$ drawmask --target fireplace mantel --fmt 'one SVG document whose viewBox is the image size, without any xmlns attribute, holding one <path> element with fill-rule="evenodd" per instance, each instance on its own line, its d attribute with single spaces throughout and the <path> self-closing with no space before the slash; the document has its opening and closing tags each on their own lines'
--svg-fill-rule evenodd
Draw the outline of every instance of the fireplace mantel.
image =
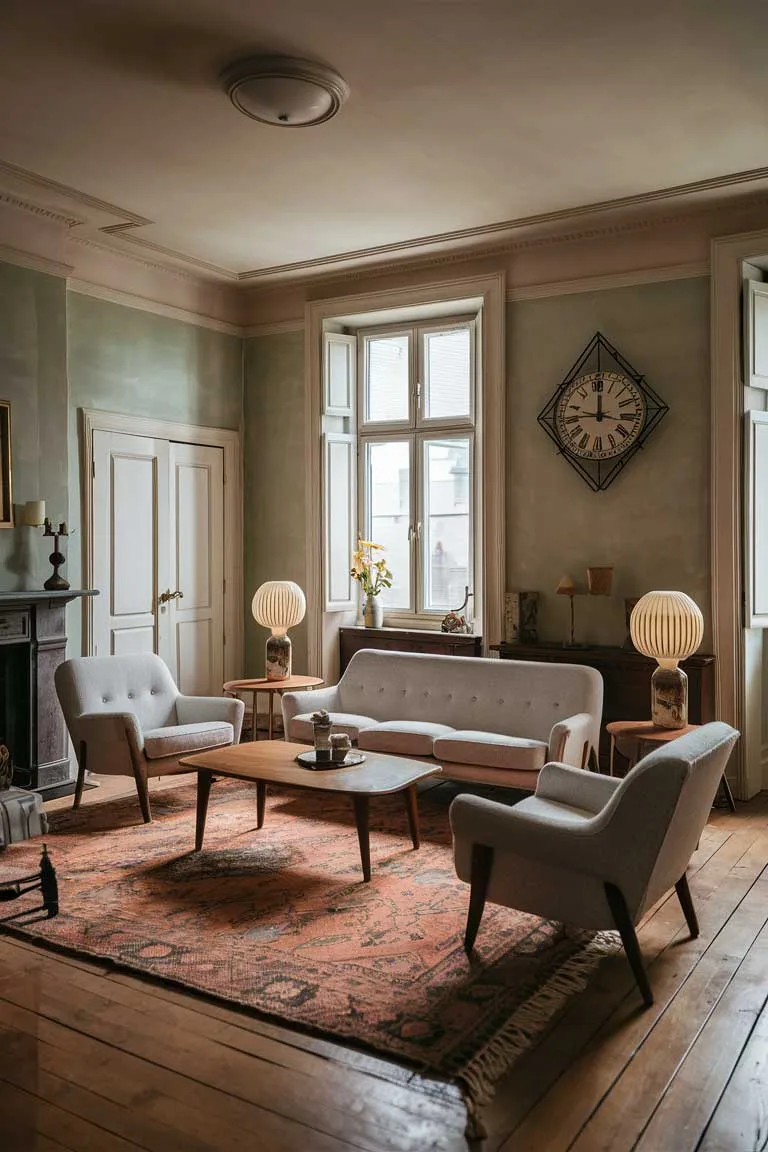
<svg viewBox="0 0 768 1152">
<path fill-rule="evenodd" d="M 66 658 L 66 605 L 74 600 L 99 594 L 94 590 L 47 591 L 34 589 L 0 591 L 0 741 L 9 747 L 15 768 L 14 784 L 41 792 L 48 798 L 71 791 L 74 786 L 70 779 L 69 744 L 65 725 L 54 687 L 55 668 Z"/>
</svg>

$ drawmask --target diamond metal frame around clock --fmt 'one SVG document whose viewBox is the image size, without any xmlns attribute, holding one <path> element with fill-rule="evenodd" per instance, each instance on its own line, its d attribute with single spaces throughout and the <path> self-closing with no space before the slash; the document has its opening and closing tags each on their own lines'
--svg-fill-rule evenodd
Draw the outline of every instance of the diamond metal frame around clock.
<svg viewBox="0 0 768 1152">
<path fill-rule="evenodd" d="M 557 447 L 559 452 L 582 477 L 593 491 L 605 490 L 619 474 L 638 451 L 669 410 L 664 402 L 645 380 L 601 333 L 597 332 L 581 354 L 538 417 L 538 422 Z M 628 377 L 642 394 L 645 402 L 645 420 L 639 435 L 620 457 L 591 460 L 580 457 L 569 451 L 557 432 L 556 411 L 559 400 L 568 387 L 577 378 L 587 373 L 616 371 Z"/>
</svg>

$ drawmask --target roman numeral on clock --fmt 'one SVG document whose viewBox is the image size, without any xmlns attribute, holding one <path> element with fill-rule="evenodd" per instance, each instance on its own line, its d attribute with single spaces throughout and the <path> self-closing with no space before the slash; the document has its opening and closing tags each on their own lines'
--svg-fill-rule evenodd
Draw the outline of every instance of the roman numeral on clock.
<svg viewBox="0 0 768 1152">
<path fill-rule="evenodd" d="M 602 436 L 596 436 L 593 445 L 593 451 L 602 451 L 603 446 L 602 441 Z"/>
<path fill-rule="evenodd" d="M 627 438 L 629 434 L 628 430 L 621 424 L 618 424 L 616 431 L 620 434 L 622 438 Z"/>
</svg>

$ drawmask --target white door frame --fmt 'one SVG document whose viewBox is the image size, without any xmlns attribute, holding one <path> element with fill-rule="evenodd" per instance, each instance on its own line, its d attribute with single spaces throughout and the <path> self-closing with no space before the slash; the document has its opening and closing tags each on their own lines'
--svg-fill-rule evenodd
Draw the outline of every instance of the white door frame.
<svg viewBox="0 0 768 1152">
<path fill-rule="evenodd" d="M 732 762 L 736 773 L 737 796 L 747 799 L 762 789 L 762 769 L 759 756 L 752 751 L 760 744 L 752 730 L 754 722 L 747 704 L 747 682 L 742 545 L 744 505 L 743 470 L 743 417 L 744 405 L 741 366 L 742 325 L 741 320 L 742 261 L 768 253 L 768 230 L 713 239 L 711 246 L 711 514 L 712 612 L 716 689 L 716 715 L 741 731 Z"/>
<path fill-rule="evenodd" d="M 242 464 L 240 435 L 235 431 L 82 408 L 81 472 L 82 480 L 82 511 L 85 587 L 93 587 L 93 473 L 91 465 L 93 450 L 93 434 L 95 430 L 136 435 L 222 448 L 224 455 L 224 669 L 225 681 L 242 676 L 244 656 Z M 93 632 L 91 598 L 83 597 L 84 618 L 83 629 L 85 651 L 91 652 Z"/>
<path fill-rule="evenodd" d="M 505 530 L 504 507 L 505 469 L 505 276 L 502 271 L 483 275 L 441 280 L 414 287 L 390 288 L 356 295 L 310 301 L 305 306 L 305 395 L 307 590 L 308 672 L 323 675 L 323 613 L 322 574 L 324 560 L 322 498 L 322 390 L 323 322 L 333 317 L 407 307 L 427 305 L 433 302 L 483 298 L 483 329 L 481 333 L 480 366 L 482 377 L 482 411 L 477 415 L 482 431 L 478 464 L 480 484 L 483 490 L 483 588 L 481 625 L 484 647 L 503 638 L 503 609 L 505 586 Z"/>
</svg>

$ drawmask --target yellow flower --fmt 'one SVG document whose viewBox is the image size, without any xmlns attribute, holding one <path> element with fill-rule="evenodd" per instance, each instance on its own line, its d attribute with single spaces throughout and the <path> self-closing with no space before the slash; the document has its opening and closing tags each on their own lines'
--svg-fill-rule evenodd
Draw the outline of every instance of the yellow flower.
<svg viewBox="0 0 768 1152">
<path fill-rule="evenodd" d="M 360 548 L 368 548 L 374 550 L 384 550 L 384 546 L 371 541 L 359 540 L 358 544 Z"/>
</svg>

